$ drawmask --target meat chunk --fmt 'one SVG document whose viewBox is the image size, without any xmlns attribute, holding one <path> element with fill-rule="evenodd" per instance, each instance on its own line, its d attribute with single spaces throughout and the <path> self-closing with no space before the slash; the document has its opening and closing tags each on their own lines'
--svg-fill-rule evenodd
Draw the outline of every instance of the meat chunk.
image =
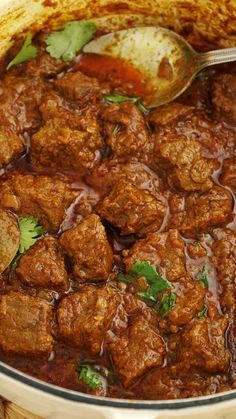
<svg viewBox="0 0 236 419">
<path fill-rule="evenodd" d="M 206 372 L 214 373 L 226 371 L 229 367 L 230 357 L 228 350 L 226 348 L 225 333 L 228 325 L 228 321 L 227 317 L 221 317 L 218 319 L 210 319 L 207 317 L 193 320 L 186 328 L 182 336 L 179 351 L 179 359 L 186 365 L 198 368 Z"/>
<path fill-rule="evenodd" d="M 213 257 L 214 266 L 216 267 L 219 281 L 222 287 L 222 292 L 221 299 L 223 307 L 229 311 L 234 310 L 236 315 L 236 294 L 235 290 L 236 268 L 236 232 L 227 229 L 225 230 L 215 230 L 214 235 L 215 239 L 212 245 Z"/>
<path fill-rule="evenodd" d="M 38 298 L 23 294 L 19 292 L 12 292 L 8 294 L 0 296 L 0 347 L 5 351 L 13 354 L 34 357 L 47 357 L 49 356 L 53 346 L 53 339 L 51 333 L 52 309 L 46 302 Z"/>
<path fill-rule="evenodd" d="M 174 292 L 176 296 L 176 300 L 174 305 L 172 309 L 168 311 L 166 317 L 168 325 L 182 326 L 190 322 L 194 316 L 195 316 L 201 311 L 204 304 L 205 290 L 203 286 L 199 281 L 193 280 L 188 276 L 180 278 L 177 283 L 176 281 L 173 285 L 171 292 Z"/>
<path fill-rule="evenodd" d="M 106 194 L 112 189 L 119 180 L 123 180 L 128 182 L 136 186 L 140 189 L 145 189 L 149 191 L 153 194 L 159 193 L 159 188 L 161 184 L 161 181 L 157 175 L 153 171 L 143 164 L 139 162 L 133 162 L 123 163 L 116 160 L 111 159 L 103 162 L 103 163 L 93 169 L 93 171 L 86 177 L 86 181 L 92 186 L 97 188 L 98 187 Z"/>
<path fill-rule="evenodd" d="M 219 376 L 215 375 L 209 376 L 201 376 L 197 373 L 192 371 L 186 371 L 181 364 L 168 367 L 162 368 L 156 368 L 144 377 L 142 381 L 137 384 L 139 396 L 143 399 L 155 400 L 179 399 L 202 396 L 208 394 L 213 394 L 219 391 L 225 391 L 229 389 L 229 386 L 224 382 L 220 386 L 219 380 Z"/>
<path fill-rule="evenodd" d="M 158 333 L 158 331 L 154 331 L 150 326 L 146 319 L 140 315 L 134 318 L 127 329 L 121 336 L 116 338 L 109 346 L 109 348 L 115 368 L 123 383 L 124 387 L 128 387 L 132 383 L 151 368 L 155 366 L 162 366 L 164 362 L 165 352 L 165 344 L 162 338 Z"/>
<path fill-rule="evenodd" d="M 26 130 L 32 131 L 40 125 L 41 119 L 38 108 L 41 100 L 42 95 L 46 90 L 50 90 L 50 86 L 41 80 L 24 77 L 17 77 L 8 75 L 0 83 L 0 112 L 1 124 L 4 120 L 4 125 L 8 127 L 18 134 L 23 132 Z"/>
<path fill-rule="evenodd" d="M 70 189 L 68 184 L 65 180 L 58 177 L 52 177 L 41 175 L 33 175 L 29 174 L 23 175 L 14 173 L 9 179 L 0 182 L 0 207 L 11 209 L 23 217 L 31 215 L 37 218 L 42 225 L 48 230 L 57 231 L 64 218 L 66 210 L 78 194 L 78 192 Z"/>
<path fill-rule="evenodd" d="M 170 281 L 175 281 L 179 278 L 186 275 L 186 269 L 185 265 L 186 261 L 185 255 L 184 242 L 181 238 L 177 230 L 169 230 L 168 232 L 162 233 L 154 233 L 148 234 L 147 238 L 138 241 L 128 250 L 123 251 L 125 267 L 128 272 L 135 261 L 144 261 L 146 260 L 155 265 L 160 273 Z"/>
<path fill-rule="evenodd" d="M 184 140 L 190 145 L 191 141 L 195 146 L 196 142 L 201 146 L 201 152 L 202 156 L 207 154 L 208 158 L 217 157 L 223 154 L 228 157 L 235 155 L 235 131 L 221 121 L 211 120 L 207 113 L 196 109 L 189 112 L 187 112 L 177 119 L 175 118 L 171 119 L 165 124 L 161 125 L 158 119 L 156 124 L 155 121 L 155 116 L 150 123 L 151 127 L 154 131 L 153 136 L 156 152 L 154 155 L 156 161 L 158 157 L 157 153 L 161 144 L 172 143 L 173 141 L 180 142 Z M 150 118 L 152 118 L 152 114 L 150 114 Z M 170 110 L 170 116 L 171 114 L 171 108 Z"/>
<path fill-rule="evenodd" d="M 170 205 L 171 207 L 171 217 L 169 223 L 169 228 L 177 228 L 181 234 L 187 237 L 196 237 L 199 232 L 207 232 L 214 227 L 225 224 L 231 220 L 233 208 L 233 198 L 228 190 L 218 186 L 214 186 L 210 191 L 199 194 L 197 193 L 193 193 L 185 198 L 180 196 L 178 197 L 171 197 Z"/>
<path fill-rule="evenodd" d="M 56 80 L 55 84 L 58 88 L 65 96 L 65 97 L 82 105 L 87 103 L 95 98 L 100 98 L 103 91 L 96 78 L 89 77 L 78 71 L 72 72 L 67 73 L 62 77 Z"/>
<path fill-rule="evenodd" d="M 57 240 L 51 237 L 45 237 L 40 240 L 23 255 L 20 260 L 17 267 L 16 272 L 22 283 L 28 286 L 37 288 L 44 287 L 42 288 L 68 289 L 69 285 L 68 277 L 60 247 L 58 244 Z"/>
<path fill-rule="evenodd" d="M 48 121 L 55 118 L 60 119 L 72 128 L 78 128 L 78 119 L 80 116 L 80 110 L 76 107 L 74 103 L 67 100 L 54 91 L 50 91 L 45 93 L 42 97 L 42 99 L 39 107 L 40 113 L 44 122 Z"/>
<path fill-rule="evenodd" d="M 224 160 L 223 164 L 222 171 L 220 178 L 220 182 L 224 185 L 229 186 L 232 190 L 232 191 L 236 193 L 236 157 L 234 158 Z"/>
<path fill-rule="evenodd" d="M 62 121 L 56 118 L 46 121 L 46 123 L 37 133 L 33 135 L 31 140 L 30 159 L 33 166 L 45 167 L 44 166 L 56 169 L 73 169 L 82 172 L 92 168 L 95 163 L 99 158 L 101 149 L 103 148 L 103 142 L 99 132 L 99 128 L 97 125 L 97 131 L 95 135 L 91 135 L 89 131 L 84 131 L 77 129 L 71 129 Z"/>
<path fill-rule="evenodd" d="M 191 115 L 194 110 L 194 107 L 176 102 L 170 102 L 172 103 L 157 108 L 149 114 L 148 119 L 149 124 L 157 131 L 158 127 L 167 125 L 174 122 L 175 124 L 177 120 L 178 120 L 184 117 Z"/>
<path fill-rule="evenodd" d="M 19 248 L 20 240 L 20 231 L 18 223 L 16 218 L 10 212 L 4 211 L 0 209 L 0 274 L 8 267 L 16 255 Z"/>
<path fill-rule="evenodd" d="M 223 312 L 227 312 L 230 320 L 227 332 L 228 347 L 230 348 L 233 362 L 236 360 L 236 346 L 235 335 L 236 313 L 236 232 L 228 229 L 224 230 L 220 229 L 213 232 L 214 240 L 212 246 L 213 258 L 213 262 L 217 272 L 217 276 L 220 286 L 220 301 Z"/>
<path fill-rule="evenodd" d="M 149 138 L 144 118 L 140 110 L 133 103 L 124 103 L 122 104 L 114 104 L 104 105 L 100 115 L 102 120 L 104 121 L 104 129 L 107 136 L 107 141 L 115 157 L 121 158 L 122 157 L 138 157 L 145 161 L 145 157 L 151 150 L 152 144 Z"/>
<path fill-rule="evenodd" d="M 80 291 L 72 293 L 62 299 L 57 309 L 58 331 L 59 338 L 72 345 L 82 350 L 86 350 L 93 355 L 98 355 L 103 349 L 103 344 L 106 334 L 111 327 L 121 300 L 120 294 L 113 288 L 108 285 L 102 287 L 86 286 Z"/>
<path fill-rule="evenodd" d="M 138 233 L 140 235 L 144 235 L 160 228 L 165 217 L 166 207 L 165 203 L 148 192 L 149 191 L 139 189 L 133 185 L 124 181 L 119 181 L 106 198 L 98 204 L 96 210 L 99 215 L 115 226 L 121 229 L 123 235 L 134 233 Z"/>
<path fill-rule="evenodd" d="M 63 71 L 65 71 L 68 66 L 68 62 L 62 61 L 64 60 L 54 58 L 42 48 L 38 48 L 38 52 L 36 57 L 25 62 L 23 69 L 23 73 L 29 77 L 34 78 L 42 77 L 49 78 L 55 76 Z"/>
<path fill-rule="evenodd" d="M 60 243 L 67 251 L 73 262 L 73 273 L 78 280 L 83 282 L 87 280 L 91 280 L 96 282 L 106 280 L 112 270 L 113 254 L 107 238 L 105 230 L 98 216 L 93 214 L 86 217 L 75 227 L 63 233 L 60 238 Z"/>
<path fill-rule="evenodd" d="M 230 74 L 222 74 L 217 77 L 213 84 L 212 89 L 212 102 L 215 108 L 215 115 L 218 117 L 222 117 L 226 122 L 234 124 L 236 123 L 236 75 Z"/>
<path fill-rule="evenodd" d="M 214 171 L 217 167 L 217 163 L 215 160 L 202 157 L 201 152 L 201 148 L 199 144 L 196 140 L 190 140 L 184 137 L 180 137 L 171 141 L 170 142 L 168 136 L 166 141 L 155 141 L 154 152 L 154 164 L 161 169 L 164 169 L 166 173 L 169 186 L 177 188 L 181 190 L 190 191 L 202 191 L 209 190 L 213 185 L 211 177 Z"/>
<path fill-rule="evenodd" d="M 24 145 L 22 139 L 17 135 L 10 129 L 2 125 L 0 131 L 0 169 L 11 162 L 13 160 L 14 160 L 20 156 L 24 151 Z"/>
</svg>

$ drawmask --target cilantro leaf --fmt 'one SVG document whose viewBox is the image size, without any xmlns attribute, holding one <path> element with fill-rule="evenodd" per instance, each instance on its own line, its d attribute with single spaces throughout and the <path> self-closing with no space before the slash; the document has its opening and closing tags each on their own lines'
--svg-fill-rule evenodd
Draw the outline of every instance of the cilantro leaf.
<svg viewBox="0 0 236 419">
<path fill-rule="evenodd" d="M 138 277 L 144 276 L 146 279 L 148 283 L 156 293 L 159 292 L 164 291 L 171 286 L 170 282 L 163 277 L 157 270 L 155 265 L 150 264 L 150 262 L 146 260 L 147 261 L 137 261 L 133 263 L 129 272 L 129 274 Z"/>
<path fill-rule="evenodd" d="M 172 292 L 169 293 L 164 295 L 161 300 L 157 308 L 161 316 L 165 316 L 168 312 L 168 311 L 172 309 L 175 304 L 176 300 L 176 294 Z"/>
<path fill-rule="evenodd" d="M 205 265 L 201 273 L 198 277 L 199 283 L 200 281 L 205 288 L 209 288 L 208 278 L 207 274 L 208 276 L 208 269 L 206 265 Z"/>
<path fill-rule="evenodd" d="M 18 53 L 15 58 L 11 60 L 7 66 L 7 70 L 8 70 L 13 66 L 24 62 L 37 56 L 37 47 L 32 45 L 32 33 L 30 32 L 27 36 L 23 45 L 21 49 Z"/>
<path fill-rule="evenodd" d="M 127 284 L 131 284 L 133 282 L 125 276 L 126 275 L 119 273 L 121 274 L 118 274 L 116 279 L 121 282 L 123 282 Z"/>
<path fill-rule="evenodd" d="M 146 290 L 144 291 L 137 292 L 137 295 L 141 297 L 146 300 L 152 301 L 153 302 L 157 302 L 157 298 L 155 294 L 156 294 L 151 287 Z"/>
<path fill-rule="evenodd" d="M 171 283 L 162 276 L 157 270 L 155 265 L 151 265 L 149 261 L 145 260 L 146 261 L 137 261 L 133 263 L 128 273 L 126 274 L 118 274 L 117 280 L 124 282 L 128 284 L 132 284 L 132 281 L 136 278 L 145 277 L 147 282 L 149 286 L 146 290 L 138 292 L 137 291 L 137 295 L 146 300 L 153 302 L 157 302 L 158 300 L 156 294 L 165 290 L 171 287 Z"/>
<path fill-rule="evenodd" d="M 119 103 L 130 102 L 135 104 L 144 114 L 148 114 L 149 112 L 149 110 L 147 108 L 146 109 L 142 103 L 142 98 L 136 97 L 132 97 L 124 96 L 120 94 L 116 93 L 114 93 L 112 94 L 106 95 L 104 96 L 104 100 L 111 103 Z"/>
<path fill-rule="evenodd" d="M 209 70 L 203 70 L 199 72 L 196 77 L 199 78 L 204 79 L 208 79 L 209 77 Z"/>
<path fill-rule="evenodd" d="M 207 313 L 208 310 L 206 305 L 205 304 L 200 312 L 198 312 L 197 317 L 200 318 L 204 317 Z"/>
<path fill-rule="evenodd" d="M 76 367 L 78 374 L 79 372 L 79 378 L 83 381 L 84 381 L 87 386 L 91 389 L 95 389 L 101 386 L 102 386 L 102 379 L 100 375 L 88 364 L 80 364 Z"/>
<path fill-rule="evenodd" d="M 80 51 L 83 46 L 91 40 L 93 36 L 96 31 L 96 27 L 93 22 L 81 20 L 82 21 L 74 21 L 65 23 L 60 31 L 53 32 L 45 41 L 46 45 L 47 45 L 46 50 L 53 58 L 60 59 L 60 58 L 66 61 L 70 61 L 75 58 L 76 54 Z"/>
<path fill-rule="evenodd" d="M 15 269 L 17 265 L 18 261 L 22 255 L 27 250 L 36 242 L 37 238 L 41 236 L 44 232 L 44 228 L 38 224 L 38 220 L 31 216 L 24 218 L 19 221 L 20 237 L 20 242 L 18 251 L 12 263 L 12 268 Z"/>
</svg>

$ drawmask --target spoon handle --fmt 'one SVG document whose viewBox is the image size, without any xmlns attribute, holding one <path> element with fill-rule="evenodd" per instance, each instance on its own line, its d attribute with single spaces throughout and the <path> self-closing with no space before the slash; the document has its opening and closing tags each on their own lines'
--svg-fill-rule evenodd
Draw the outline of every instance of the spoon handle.
<svg viewBox="0 0 236 419">
<path fill-rule="evenodd" d="M 204 68 L 212 65 L 236 61 L 236 48 L 225 48 L 227 49 L 215 50 L 211 51 L 199 54 L 198 53 L 199 64 L 200 70 Z"/>
</svg>

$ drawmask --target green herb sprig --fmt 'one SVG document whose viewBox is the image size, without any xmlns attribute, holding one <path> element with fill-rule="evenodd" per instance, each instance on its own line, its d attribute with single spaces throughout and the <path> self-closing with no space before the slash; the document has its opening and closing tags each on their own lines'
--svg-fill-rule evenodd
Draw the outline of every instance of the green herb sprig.
<svg viewBox="0 0 236 419">
<path fill-rule="evenodd" d="M 46 50 L 52 57 L 58 59 L 62 59 L 65 61 L 70 61 L 74 59 L 77 53 L 81 50 L 83 46 L 91 40 L 96 31 L 96 27 L 94 23 L 90 21 L 80 20 L 82 21 L 73 21 L 65 23 L 61 29 L 61 30 L 51 33 L 45 41 L 46 45 L 47 45 Z"/>
<path fill-rule="evenodd" d="M 150 264 L 150 262 L 146 260 L 147 261 L 137 261 L 133 263 L 128 273 L 126 274 L 119 274 L 116 279 L 130 285 L 136 279 L 140 277 L 145 277 L 147 282 L 149 286 L 146 290 L 137 292 L 137 295 L 145 300 L 155 303 L 154 308 L 163 316 L 174 306 L 176 299 L 176 295 L 172 292 L 163 296 L 160 302 L 158 300 L 157 293 L 162 292 L 170 288 L 171 288 L 171 283 L 160 274 L 157 269 L 155 265 Z"/>
<path fill-rule="evenodd" d="M 19 221 L 20 237 L 20 242 L 18 251 L 12 263 L 12 269 L 15 269 L 19 260 L 24 253 L 28 250 L 45 231 L 43 227 L 42 226 L 38 224 L 38 220 L 31 216 L 23 218 Z"/>
<path fill-rule="evenodd" d="M 207 313 L 208 310 L 206 305 L 204 305 L 201 311 L 198 312 L 197 317 L 200 318 L 204 317 Z"/>
<path fill-rule="evenodd" d="M 80 380 L 81 380 L 92 390 L 98 388 L 102 386 L 102 378 L 99 373 L 97 373 L 91 365 L 83 363 L 76 365 L 76 369 L 79 375 Z"/>
<path fill-rule="evenodd" d="M 208 289 L 209 288 L 208 275 L 208 269 L 206 265 L 205 265 L 202 271 L 198 277 L 198 281 L 202 283 L 203 286 Z"/>
<path fill-rule="evenodd" d="M 130 102 L 135 104 L 139 109 L 141 111 L 145 114 L 149 114 L 149 110 L 142 104 L 142 98 L 138 97 L 132 97 L 124 96 L 120 94 L 116 93 L 114 93 L 104 96 L 104 100 L 107 102 L 112 103 L 121 103 Z"/>
<path fill-rule="evenodd" d="M 7 66 L 7 70 L 8 70 L 13 66 L 24 62 L 37 56 L 37 47 L 33 45 L 32 44 L 32 34 L 30 31 L 27 36 L 22 47 L 18 53 L 15 57 L 15 58 L 11 60 Z"/>
</svg>

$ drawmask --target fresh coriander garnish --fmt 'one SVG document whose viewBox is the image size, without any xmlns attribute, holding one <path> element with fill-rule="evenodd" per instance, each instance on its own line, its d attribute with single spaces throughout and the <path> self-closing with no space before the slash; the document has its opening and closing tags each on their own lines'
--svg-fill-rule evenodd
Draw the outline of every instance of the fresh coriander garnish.
<svg viewBox="0 0 236 419">
<path fill-rule="evenodd" d="M 157 270 L 155 265 L 150 264 L 150 262 L 146 260 L 147 261 L 137 261 L 133 263 L 129 272 L 129 274 L 135 277 L 139 277 L 144 276 L 146 279 L 149 285 L 154 287 L 155 288 L 155 292 L 165 291 L 166 289 L 171 287 L 171 286 L 170 282 L 161 275 L 160 274 Z"/>
<path fill-rule="evenodd" d="M 198 78 L 205 79 L 209 78 L 209 71 L 205 70 L 203 70 L 199 72 L 196 77 Z"/>
<path fill-rule="evenodd" d="M 79 378 L 83 381 L 84 381 L 87 386 L 91 389 L 95 389 L 101 386 L 102 386 L 102 379 L 100 375 L 88 364 L 83 364 L 83 363 L 76 366 L 76 369 L 79 375 Z"/>
<path fill-rule="evenodd" d="M 38 220 L 31 216 L 24 218 L 19 221 L 20 237 L 20 242 L 18 251 L 12 263 L 12 268 L 15 269 L 17 265 L 18 261 L 22 255 L 23 254 L 36 242 L 37 238 L 41 236 L 44 232 L 44 228 L 40 225 L 38 224 Z"/>
<path fill-rule="evenodd" d="M 146 300 L 154 302 L 158 302 L 157 301 L 156 293 L 154 292 L 153 291 L 151 287 L 149 288 L 145 291 L 136 292 L 138 293 L 136 294 Z"/>
<path fill-rule="evenodd" d="M 176 301 L 176 294 L 172 292 L 169 293 L 164 295 L 163 296 L 160 302 L 157 307 L 158 310 L 161 316 L 164 317 L 168 312 L 168 311 L 172 309 Z"/>
<path fill-rule="evenodd" d="M 208 310 L 206 305 L 205 304 L 200 312 L 198 312 L 197 317 L 200 318 L 204 317 L 206 315 L 207 311 Z"/>
<path fill-rule="evenodd" d="M 202 284 L 205 288 L 209 288 L 208 277 L 208 269 L 206 265 L 205 265 L 202 271 L 198 277 L 199 282 L 203 283 Z"/>
<path fill-rule="evenodd" d="M 149 112 L 149 110 L 147 108 L 146 109 L 142 103 L 142 98 L 138 97 L 132 97 L 124 96 L 120 94 L 116 93 L 112 93 L 114 94 L 111 94 L 104 96 L 104 100 L 111 103 L 119 103 L 130 102 L 135 104 L 144 114 L 148 114 Z"/>
<path fill-rule="evenodd" d="M 127 274 L 120 274 L 117 276 L 117 280 L 124 282 L 130 285 L 134 279 L 141 277 L 145 277 L 149 287 L 147 290 L 138 292 L 137 295 L 145 299 L 145 300 L 149 300 L 153 302 L 157 302 L 157 298 L 156 294 L 165 290 L 171 287 L 170 282 L 161 275 L 157 270 L 155 265 L 151 265 L 149 261 L 137 261 L 132 264 L 132 266 Z"/>
<path fill-rule="evenodd" d="M 82 21 L 76 21 L 68 22 L 64 24 L 60 31 L 53 32 L 45 41 L 46 45 L 47 45 L 46 50 L 53 58 L 60 59 L 60 58 L 66 61 L 70 61 L 75 58 L 76 54 L 80 51 L 83 46 L 91 40 L 93 36 L 96 31 L 96 27 L 94 23 L 90 21 L 80 20 Z"/>
<path fill-rule="evenodd" d="M 116 278 L 117 280 L 118 281 L 123 282 L 127 284 L 131 284 L 132 282 L 131 280 L 126 277 L 128 276 L 124 276 L 126 275 L 119 273 L 121 274 L 118 274 Z"/>
<path fill-rule="evenodd" d="M 27 36 L 23 45 L 21 49 L 18 53 L 15 58 L 11 60 L 7 66 L 7 70 L 8 70 L 13 66 L 24 62 L 37 56 L 37 47 L 33 45 L 32 44 L 32 33 L 30 32 Z"/>
</svg>

